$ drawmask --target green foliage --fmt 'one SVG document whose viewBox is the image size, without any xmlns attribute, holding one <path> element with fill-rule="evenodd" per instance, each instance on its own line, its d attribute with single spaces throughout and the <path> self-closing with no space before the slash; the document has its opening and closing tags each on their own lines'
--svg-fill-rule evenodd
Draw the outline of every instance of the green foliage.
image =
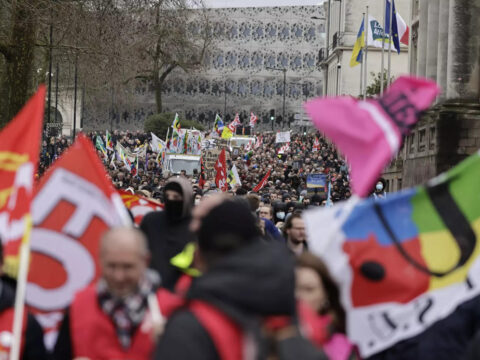
<svg viewBox="0 0 480 360">
<path fill-rule="evenodd" d="M 366 88 L 366 93 L 367 97 L 373 97 L 379 94 L 380 94 L 381 86 L 381 74 L 380 72 L 376 74 L 375 72 L 370 73 L 373 78 L 373 82 Z M 387 88 L 388 81 L 387 74 L 387 70 L 384 70 L 383 82 L 384 84 L 384 92 Z M 394 77 L 391 77 L 390 81 L 391 83 L 394 81 Z"/>
<path fill-rule="evenodd" d="M 162 139 L 165 139 L 167 134 L 168 129 L 172 124 L 176 113 L 170 113 L 166 112 L 152 115 L 148 117 L 145 121 L 144 125 L 144 129 L 146 133 L 152 132 L 156 135 Z M 204 130 L 204 126 L 196 121 L 191 120 L 187 120 L 180 117 L 181 128 L 185 129 L 189 129 L 193 127 L 199 130 Z"/>
</svg>

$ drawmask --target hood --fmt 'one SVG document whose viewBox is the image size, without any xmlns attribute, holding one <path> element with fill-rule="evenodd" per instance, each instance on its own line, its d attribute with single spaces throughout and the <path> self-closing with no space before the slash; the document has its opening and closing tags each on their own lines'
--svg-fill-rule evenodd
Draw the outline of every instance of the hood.
<svg viewBox="0 0 480 360">
<path fill-rule="evenodd" d="M 193 197 L 193 191 L 191 182 L 181 177 L 175 177 L 168 181 L 164 188 L 166 188 L 173 183 L 178 184 L 182 192 L 183 199 L 183 203 L 182 218 L 190 217 L 192 211 L 194 198 Z"/>
<path fill-rule="evenodd" d="M 193 299 L 200 299 L 208 302 L 220 309 L 234 319 L 244 324 L 253 317 L 275 315 L 295 315 L 294 280 L 294 260 L 283 244 L 268 243 L 259 241 L 240 249 L 220 260 L 202 276 L 194 280 L 187 297 Z"/>
</svg>

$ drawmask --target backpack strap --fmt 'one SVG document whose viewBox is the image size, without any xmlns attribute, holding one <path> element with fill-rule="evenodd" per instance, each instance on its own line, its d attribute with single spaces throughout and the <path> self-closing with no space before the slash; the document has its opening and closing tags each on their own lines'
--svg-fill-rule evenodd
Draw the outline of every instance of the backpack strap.
<svg viewBox="0 0 480 360">
<path fill-rule="evenodd" d="M 236 324 L 226 315 L 211 305 L 205 302 L 197 300 L 192 300 L 188 306 L 189 310 L 193 313 L 202 326 L 208 333 L 214 344 L 220 359 L 223 360 L 243 360 L 243 350 L 244 338 L 242 329 Z"/>
</svg>

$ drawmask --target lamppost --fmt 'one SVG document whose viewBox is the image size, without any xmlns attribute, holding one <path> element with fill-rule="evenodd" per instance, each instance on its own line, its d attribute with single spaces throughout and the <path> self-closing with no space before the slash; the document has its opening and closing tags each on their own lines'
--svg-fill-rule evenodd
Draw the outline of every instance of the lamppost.
<svg viewBox="0 0 480 360">
<path fill-rule="evenodd" d="M 223 117 L 225 120 L 226 116 L 227 99 L 227 87 L 226 80 L 224 80 L 224 112 Z"/>
<path fill-rule="evenodd" d="M 284 80 L 283 81 L 283 104 L 282 123 L 282 129 L 285 122 L 285 109 L 286 91 L 286 75 L 287 69 L 285 68 L 280 68 L 266 67 L 266 69 L 271 70 L 278 71 L 282 71 L 283 73 Z"/>
<path fill-rule="evenodd" d="M 77 99 L 77 88 L 78 78 L 77 74 L 78 62 L 78 56 L 76 56 L 74 74 L 74 104 L 73 123 L 73 138 L 72 136 L 73 141 L 75 140 L 76 132 L 76 127 Z"/>
</svg>

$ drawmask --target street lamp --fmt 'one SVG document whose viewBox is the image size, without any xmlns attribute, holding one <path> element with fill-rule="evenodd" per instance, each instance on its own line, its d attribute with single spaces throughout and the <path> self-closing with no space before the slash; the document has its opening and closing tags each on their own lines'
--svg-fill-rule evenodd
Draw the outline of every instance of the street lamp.
<svg viewBox="0 0 480 360">
<path fill-rule="evenodd" d="M 226 115 L 227 99 L 227 87 L 226 80 L 224 80 L 224 112 L 223 116 L 225 120 L 226 119 Z"/>
<path fill-rule="evenodd" d="M 280 68 L 266 67 L 267 70 L 282 71 L 283 73 L 284 78 L 283 85 L 283 104 L 282 127 L 282 129 L 285 122 L 285 108 L 286 90 L 286 75 L 287 69 L 285 68 Z"/>
</svg>

